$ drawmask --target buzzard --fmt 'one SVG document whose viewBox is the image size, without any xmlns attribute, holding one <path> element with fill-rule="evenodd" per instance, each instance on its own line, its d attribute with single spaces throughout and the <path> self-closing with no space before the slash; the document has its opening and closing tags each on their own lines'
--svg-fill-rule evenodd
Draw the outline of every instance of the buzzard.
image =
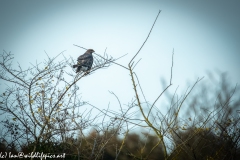
<svg viewBox="0 0 240 160">
<path fill-rule="evenodd" d="M 79 62 L 75 65 L 73 65 L 73 68 L 76 68 L 77 67 L 76 73 L 81 72 L 79 71 L 83 71 L 85 72 L 90 70 L 92 66 L 93 62 L 93 58 L 92 53 L 95 52 L 93 49 L 88 49 L 84 54 L 79 56 L 77 60 Z"/>
</svg>

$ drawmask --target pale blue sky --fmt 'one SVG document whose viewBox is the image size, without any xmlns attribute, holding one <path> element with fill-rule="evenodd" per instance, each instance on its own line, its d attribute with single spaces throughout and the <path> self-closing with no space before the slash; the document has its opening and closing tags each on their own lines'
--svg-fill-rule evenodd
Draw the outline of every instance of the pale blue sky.
<svg viewBox="0 0 240 160">
<path fill-rule="evenodd" d="M 240 83 L 240 7 L 240 2 L 236 0 L 231 1 L 217 0 L 207 0 L 195 1 L 191 0 L 161 1 L 145 1 L 141 0 L 135 1 L 79 1 L 63 1 L 59 0 L 43 1 L 26 1 L 0 0 L 0 49 L 12 52 L 19 63 L 26 67 L 37 59 L 39 63 L 46 58 L 44 50 L 52 57 L 66 49 L 65 56 L 70 55 L 76 58 L 85 51 L 72 45 L 75 44 L 88 48 L 93 48 L 98 54 L 103 54 L 106 47 L 108 48 L 107 52 L 114 57 L 118 57 L 124 54 L 128 53 L 128 55 L 117 62 L 127 65 L 132 56 L 136 53 L 146 37 L 159 10 L 162 10 L 157 22 L 148 41 L 136 59 L 143 58 L 135 69 L 138 75 L 142 86 L 148 100 L 152 102 L 162 90 L 160 79 L 163 78 L 169 81 L 171 62 L 171 54 L 174 47 L 175 52 L 173 74 L 173 90 L 179 85 L 182 90 L 186 89 L 186 83 L 195 81 L 197 77 L 205 76 L 204 81 L 207 81 L 206 71 L 215 71 L 217 70 L 229 72 L 229 79 L 234 83 Z M 113 96 L 109 94 L 108 90 L 112 91 L 119 96 L 120 100 L 126 104 L 134 97 L 133 93 L 129 73 L 118 66 L 114 65 L 109 68 L 98 71 L 92 75 L 85 78 L 78 83 L 82 95 L 82 99 L 88 101 L 101 108 L 106 108 L 109 102 L 114 105 L 116 101 Z M 5 85 L 1 82 L 1 88 Z"/>
</svg>

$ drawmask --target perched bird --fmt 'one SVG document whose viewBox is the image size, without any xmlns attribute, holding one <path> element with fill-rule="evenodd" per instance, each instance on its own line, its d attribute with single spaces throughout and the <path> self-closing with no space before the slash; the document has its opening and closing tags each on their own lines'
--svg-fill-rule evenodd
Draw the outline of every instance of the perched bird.
<svg viewBox="0 0 240 160">
<path fill-rule="evenodd" d="M 75 65 L 73 65 L 73 68 L 76 68 L 77 67 L 76 73 L 81 72 L 79 71 L 83 71 L 85 72 L 90 70 L 92 66 L 93 62 L 93 58 L 92 53 L 95 52 L 93 49 L 88 49 L 83 55 L 79 56 L 77 60 L 79 62 Z"/>
</svg>

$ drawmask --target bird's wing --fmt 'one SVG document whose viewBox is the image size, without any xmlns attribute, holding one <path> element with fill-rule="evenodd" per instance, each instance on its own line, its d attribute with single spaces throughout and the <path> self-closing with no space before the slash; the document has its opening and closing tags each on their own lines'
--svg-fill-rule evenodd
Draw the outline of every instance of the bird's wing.
<svg viewBox="0 0 240 160">
<path fill-rule="evenodd" d="M 92 56 L 90 54 L 86 54 L 86 53 L 78 57 L 78 61 L 84 60 L 90 58 Z"/>
<path fill-rule="evenodd" d="M 89 54 L 84 54 L 78 57 L 78 61 L 81 65 L 89 67 L 91 67 L 93 63 L 93 56 Z"/>
</svg>

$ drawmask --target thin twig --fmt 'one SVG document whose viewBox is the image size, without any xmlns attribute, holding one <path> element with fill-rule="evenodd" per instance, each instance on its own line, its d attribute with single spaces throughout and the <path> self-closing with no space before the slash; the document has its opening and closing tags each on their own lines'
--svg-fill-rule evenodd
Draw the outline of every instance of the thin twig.
<svg viewBox="0 0 240 160">
<path fill-rule="evenodd" d="M 172 57 L 172 62 L 171 71 L 170 84 L 172 84 L 172 75 L 173 63 L 174 50 L 173 48 Z"/>
<path fill-rule="evenodd" d="M 141 59 L 141 57 L 133 67 L 132 70 L 134 70 L 134 69 L 139 62 L 140 62 Z"/>
<path fill-rule="evenodd" d="M 142 45 L 138 51 L 134 56 L 129 63 L 130 64 L 137 55 L 138 55 L 142 48 L 145 44 L 149 37 L 156 22 L 160 13 L 161 13 L 161 10 L 159 10 L 158 14 L 155 20 L 149 33 L 147 37 Z"/>
<path fill-rule="evenodd" d="M 141 86 L 138 78 L 136 73 L 134 72 L 135 77 L 136 77 L 141 91 L 145 101 L 147 104 L 148 105 L 147 101 Z"/>
<path fill-rule="evenodd" d="M 174 51 L 173 49 L 172 58 L 172 64 L 171 69 L 170 82 L 168 86 L 164 89 L 156 99 L 152 105 L 148 113 L 148 117 L 147 115 L 148 118 L 150 114 L 152 109 L 153 108 L 155 104 L 162 95 L 172 84 L 172 75 L 173 63 L 173 59 Z"/>
</svg>

